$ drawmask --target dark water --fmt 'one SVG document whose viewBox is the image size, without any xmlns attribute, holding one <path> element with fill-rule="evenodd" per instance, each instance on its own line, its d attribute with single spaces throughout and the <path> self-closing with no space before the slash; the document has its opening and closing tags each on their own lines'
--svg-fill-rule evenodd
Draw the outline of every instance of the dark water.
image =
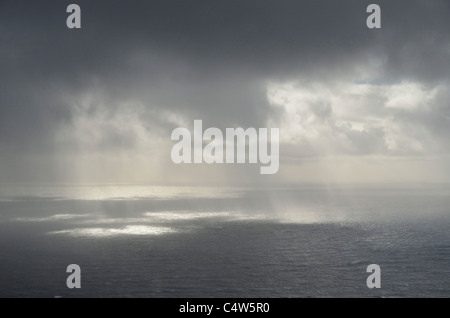
<svg viewBox="0 0 450 318">
<path fill-rule="evenodd" d="M 118 187 L 42 187 L 0 188 L 0 297 L 312 297 L 450 297 L 450 191 L 446 187 L 333 189 L 307 187 L 295 189 L 229 189 Z M 82 269 L 82 289 L 70 290 L 66 287 L 66 266 L 77 263 Z M 381 289 L 368 289 L 366 284 L 368 264 L 378 264 L 381 268 Z"/>
</svg>

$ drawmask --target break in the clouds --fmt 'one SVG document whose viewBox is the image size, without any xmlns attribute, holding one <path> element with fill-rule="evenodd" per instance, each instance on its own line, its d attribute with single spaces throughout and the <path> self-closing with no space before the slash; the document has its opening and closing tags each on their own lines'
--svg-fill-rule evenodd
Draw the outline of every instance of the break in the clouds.
<svg viewBox="0 0 450 318">
<path fill-rule="evenodd" d="M 444 0 L 418 1 L 374 1 L 382 7 L 382 29 L 372 30 L 365 26 L 367 1 L 98 1 L 75 1 L 82 8 L 82 30 L 70 30 L 65 26 L 69 1 L 1 1 L 0 7 L 0 179 L 6 182 L 84 182 L 219 183 L 335 181 L 450 181 L 448 164 L 450 128 L 450 3 Z M 170 161 L 171 131 L 178 126 L 192 127 L 193 119 L 202 119 L 207 127 L 280 127 L 280 174 L 264 179 L 258 175 L 256 166 L 176 166 Z"/>
</svg>

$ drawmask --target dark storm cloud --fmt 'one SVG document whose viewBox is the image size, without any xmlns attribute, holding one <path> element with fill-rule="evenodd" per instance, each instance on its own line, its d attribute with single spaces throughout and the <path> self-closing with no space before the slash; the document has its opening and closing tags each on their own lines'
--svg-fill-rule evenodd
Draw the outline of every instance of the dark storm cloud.
<svg viewBox="0 0 450 318">
<path fill-rule="evenodd" d="M 44 1 L 34 5 L 11 2 L 12 12 L 6 8 L 4 12 L 7 20 L 20 29 L 16 34 L 26 41 L 37 61 L 51 73 L 70 71 L 85 72 L 109 68 L 111 72 L 104 75 L 113 75 L 125 67 L 131 53 L 137 50 L 148 50 L 156 54 L 178 59 L 203 72 L 210 73 L 239 70 L 267 74 L 313 69 L 322 63 L 329 67 L 338 61 L 350 64 L 349 58 L 368 53 L 387 55 L 390 63 L 401 70 L 422 68 L 437 74 L 448 74 L 438 66 L 448 58 L 447 36 L 449 4 L 445 1 L 379 1 L 383 9 L 383 32 L 370 32 L 365 26 L 367 1 L 235 1 L 190 1 L 79 1 L 83 11 L 83 30 L 71 33 L 66 29 L 57 27 L 64 24 L 66 1 Z M 122 68 L 110 69 L 117 62 Z"/>
<path fill-rule="evenodd" d="M 191 120 L 201 118 L 210 126 L 264 126 L 268 117 L 281 115 L 280 110 L 272 107 L 266 99 L 266 81 L 318 81 L 361 80 L 383 84 L 413 81 L 430 86 L 448 82 L 450 74 L 450 44 L 448 33 L 450 26 L 450 3 L 444 0 L 418 1 L 259 1 L 253 0 L 203 1 L 95 1 L 1 1 L 0 9 L 0 150 L 11 152 L 53 152 L 55 137 L 63 127 L 77 129 L 76 118 L 99 114 L 108 120 L 132 102 L 145 108 L 138 114 L 148 132 L 168 135 L 177 124 L 156 113 L 166 111 Z M 423 126 L 443 140 L 448 136 L 448 103 L 446 97 L 441 97 L 431 112 L 418 113 L 398 112 L 398 119 Z M 367 132 L 342 132 L 364 153 L 384 148 L 373 143 L 383 137 L 379 127 Z M 382 30 L 370 30 L 365 26 L 367 5 L 374 2 L 382 6 Z M 69 30 L 66 26 L 66 6 L 74 2 L 82 7 L 82 30 Z M 125 147 L 134 135 L 120 137 L 114 127 L 105 129 L 104 147 Z M 333 118 L 333 104 L 325 108 L 311 109 L 315 116 Z M 87 105 L 83 98 L 93 95 L 91 102 Z"/>
</svg>

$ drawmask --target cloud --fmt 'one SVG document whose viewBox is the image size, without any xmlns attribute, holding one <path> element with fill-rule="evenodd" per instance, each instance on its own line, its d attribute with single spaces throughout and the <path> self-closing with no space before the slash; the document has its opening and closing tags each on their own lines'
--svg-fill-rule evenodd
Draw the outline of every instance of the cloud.
<svg viewBox="0 0 450 318">
<path fill-rule="evenodd" d="M 378 1 L 382 9 L 382 30 L 370 30 L 365 26 L 367 1 L 205 1 L 183 2 L 171 0 L 159 1 L 77 1 L 82 10 L 82 30 L 70 30 L 65 27 L 67 1 L 1 1 L 0 13 L 0 176 L 3 180 L 82 179 L 107 180 L 111 178 L 163 182 L 186 173 L 171 165 L 167 155 L 171 146 L 169 135 L 176 126 L 191 126 L 194 119 L 202 119 L 207 126 L 224 127 L 279 125 L 285 142 L 296 146 L 286 148 L 281 157 L 300 160 L 303 156 L 338 154 L 349 155 L 412 156 L 448 154 L 449 119 L 450 41 L 448 37 L 450 4 L 445 0 L 422 1 Z M 239 170 L 232 176 L 226 168 L 215 176 L 239 180 L 252 180 L 252 172 Z M 276 89 L 280 99 L 296 99 L 295 106 L 273 98 Z M 196 179 L 207 182 L 209 178 L 205 175 Z"/>
<path fill-rule="evenodd" d="M 435 124 L 441 120 L 449 120 L 442 106 L 442 96 L 447 96 L 450 92 L 450 86 L 440 85 L 426 88 L 423 84 L 403 82 L 391 85 L 385 84 L 378 85 L 361 83 L 338 82 L 333 84 L 322 85 L 318 83 L 297 84 L 293 83 L 278 84 L 272 83 L 268 85 L 268 99 L 273 106 L 280 109 L 281 115 L 272 125 L 282 127 L 282 141 L 294 145 L 300 145 L 304 151 L 309 148 L 310 155 L 354 154 L 359 155 L 407 155 L 448 154 L 449 150 L 448 143 L 445 139 L 449 131 L 445 129 L 437 131 Z"/>
</svg>

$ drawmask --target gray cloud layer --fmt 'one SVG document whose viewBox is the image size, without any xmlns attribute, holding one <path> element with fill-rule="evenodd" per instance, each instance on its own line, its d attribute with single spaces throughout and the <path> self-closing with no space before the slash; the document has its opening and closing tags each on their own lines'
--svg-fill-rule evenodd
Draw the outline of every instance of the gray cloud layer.
<svg viewBox="0 0 450 318">
<path fill-rule="evenodd" d="M 206 125 L 218 127 L 249 126 L 264 127 L 268 122 L 285 127 L 284 156 L 292 159 L 315 155 L 403 155 L 414 156 L 430 154 L 442 156 L 448 154 L 450 78 L 450 3 L 446 1 L 375 1 L 382 6 L 382 30 L 368 30 L 365 25 L 367 1 L 98 1 L 76 1 L 82 7 L 82 30 L 68 30 L 65 25 L 67 5 L 74 1 L 1 1 L 0 6 L 0 141 L 2 176 L 9 180 L 25 180 L 41 167 L 39 156 L 55 159 L 44 167 L 44 175 L 60 173 L 55 165 L 64 170 L 67 155 L 77 162 L 76 155 L 85 154 L 109 155 L 120 152 L 152 153 L 167 158 L 170 131 L 181 124 L 191 125 L 193 119 L 203 119 Z M 404 108 L 404 97 L 412 92 L 418 96 L 414 105 Z M 284 87 L 275 102 L 268 97 L 275 87 Z M 297 96 L 302 90 L 314 95 L 307 98 Z M 289 100 L 295 105 L 289 108 L 283 101 Z M 347 110 L 348 103 L 361 105 Z"/>
</svg>

